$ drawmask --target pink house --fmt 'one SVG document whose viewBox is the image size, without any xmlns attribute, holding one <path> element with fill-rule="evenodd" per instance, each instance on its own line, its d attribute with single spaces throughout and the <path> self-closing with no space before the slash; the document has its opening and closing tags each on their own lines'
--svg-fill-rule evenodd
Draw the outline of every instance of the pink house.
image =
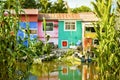
<svg viewBox="0 0 120 80">
<path fill-rule="evenodd" d="M 52 42 L 56 45 L 58 45 L 58 20 L 56 16 L 55 18 L 55 14 L 54 14 L 40 13 L 38 16 L 38 37 L 40 41 L 41 39 L 44 43 L 45 39 L 44 38 L 45 35 L 44 34 L 43 21 L 43 16 L 45 18 L 46 22 L 46 32 L 48 36 L 49 34 L 50 38 L 48 42 Z"/>
</svg>

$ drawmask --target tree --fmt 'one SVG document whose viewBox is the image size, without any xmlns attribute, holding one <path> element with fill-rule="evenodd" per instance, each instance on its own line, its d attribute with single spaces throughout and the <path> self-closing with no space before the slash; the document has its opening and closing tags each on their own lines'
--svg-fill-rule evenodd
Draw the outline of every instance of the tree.
<svg viewBox="0 0 120 80">
<path fill-rule="evenodd" d="M 62 0 L 56 0 L 58 1 L 54 3 L 51 10 L 52 13 L 67 13 L 67 7 L 66 3 Z"/>
<path fill-rule="evenodd" d="M 55 2 L 52 4 L 53 3 L 49 1 L 51 0 L 39 0 L 38 7 L 39 11 L 43 13 L 66 13 L 67 12 L 67 8 L 65 2 L 63 0 L 59 0 Z"/>
<path fill-rule="evenodd" d="M 41 13 L 50 13 L 51 12 L 51 8 L 52 4 L 49 0 L 39 0 L 38 6 L 38 10 L 39 9 Z"/>
<path fill-rule="evenodd" d="M 71 11 L 74 13 L 85 12 L 91 12 L 92 10 L 88 7 L 83 5 L 83 6 L 75 8 Z"/>
<path fill-rule="evenodd" d="M 20 5 L 22 6 L 19 6 L 19 7 L 27 9 L 28 8 L 32 8 L 36 9 L 37 8 L 37 4 L 35 0 L 18 0 L 19 4 Z M 15 4 L 17 3 L 13 0 L 8 0 L 4 1 L 5 4 L 4 7 L 6 10 L 8 8 L 13 9 L 13 8 L 18 6 L 19 5 L 16 6 Z M 3 1 L 1 2 L 3 3 Z"/>
<path fill-rule="evenodd" d="M 30 8 L 35 9 L 37 8 L 37 4 L 35 0 L 20 0 L 21 3 L 21 7 L 26 9 Z"/>
<path fill-rule="evenodd" d="M 100 20 L 97 22 L 95 28 L 96 34 L 97 32 L 97 37 L 99 41 L 99 46 L 94 51 L 94 52 L 97 56 L 96 61 L 97 61 L 97 65 L 98 69 L 97 68 L 98 74 L 98 79 L 96 80 L 119 80 L 120 72 L 120 58 L 119 60 L 120 54 L 120 49 L 119 44 L 120 44 L 118 39 L 119 37 L 119 30 L 118 32 L 115 28 L 115 16 L 114 12 L 111 12 L 112 8 L 112 0 L 97 0 L 94 2 L 92 2 L 93 6 L 94 6 L 95 12 Z M 96 28 L 97 27 L 99 27 L 99 29 Z M 102 31 L 104 28 L 104 32 Z"/>
<path fill-rule="evenodd" d="M 12 9 L 16 7 L 16 5 L 13 5 L 16 4 L 16 2 L 14 0 L 6 0 L 6 1 L 2 1 L 2 3 L 4 3 L 4 9 L 7 9 L 9 8 Z M 21 5 L 19 4 L 18 6 Z M 18 3 L 17 3 L 18 4 Z"/>
</svg>

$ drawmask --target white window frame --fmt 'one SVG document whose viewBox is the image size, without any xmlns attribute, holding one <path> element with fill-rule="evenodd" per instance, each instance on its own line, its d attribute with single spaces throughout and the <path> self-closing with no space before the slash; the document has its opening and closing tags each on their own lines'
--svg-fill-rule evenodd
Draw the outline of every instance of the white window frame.
<svg viewBox="0 0 120 80">
<path fill-rule="evenodd" d="M 38 34 L 38 29 L 36 28 L 29 28 L 29 30 L 36 30 L 36 34 L 34 34 L 30 33 L 30 37 L 32 35 L 34 35 L 38 36 L 37 32 Z M 33 39 L 32 38 L 32 40 L 33 40 Z"/>
<path fill-rule="evenodd" d="M 36 34 L 38 33 L 38 29 L 36 28 L 29 28 L 29 30 L 36 30 L 37 31 Z M 31 34 L 31 33 L 30 32 L 30 34 Z"/>
<path fill-rule="evenodd" d="M 54 22 L 46 22 L 46 24 L 48 23 L 52 23 L 53 25 L 53 30 L 51 31 L 47 31 L 46 29 L 46 32 L 50 32 L 54 31 Z M 42 31 L 44 32 L 43 28 L 44 28 L 43 24 L 44 24 L 42 21 Z M 46 26 L 46 27 L 47 27 L 48 26 Z"/>
<path fill-rule="evenodd" d="M 85 32 L 88 33 L 94 33 L 96 32 L 86 31 L 86 28 L 94 28 L 94 25 L 91 23 L 87 23 L 89 24 L 85 24 Z"/>
<path fill-rule="evenodd" d="M 75 20 L 66 20 L 68 21 L 64 21 L 64 31 L 74 31 L 78 30 L 77 29 L 76 25 L 77 27 L 76 22 Z M 73 30 L 72 29 L 68 30 L 66 28 L 66 22 L 74 22 L 75 24 L 75 29 Z"/>
<path fill-rule="evenodd" d="M 69 48 L 68 47 L 68 40 L 62 40 L 61 43 L 62 48 Z M 65 47 L 62 45 L 62 42 L 65 41 L 67 42 L 67 46 Z"/>
</svg>

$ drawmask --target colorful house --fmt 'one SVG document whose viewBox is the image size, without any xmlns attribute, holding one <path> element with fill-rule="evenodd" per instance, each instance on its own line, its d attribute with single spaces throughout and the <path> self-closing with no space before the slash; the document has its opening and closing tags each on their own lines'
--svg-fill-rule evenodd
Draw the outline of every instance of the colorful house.
<svg viewBox="0 0 120 80">
<path fill-rule="evenodd" d="M 41 13 L 39 14 L 38 23 L 38 36 L 40 41 L 41 39 L 44 43 L 45 39 L 45 37 L 43 23 L 43 18 L 45 18 L 46 22 L 46 34 L 50 36 L 50 38 L 48 42 L 51 43 L 55 44 L 53 45 L 58 45 L 58 19 L 56 14 L 45 13 Z"/>
<path fill-rule="evenodd" d="M 97 22 L 98 20 L 97 16 L 92 12 L 81 12 L 83 13 L 78 13 L 80 14 L 80 18 L 82 21 L 82 31 L 83 35 L 82 33 L 83 40 L 82 38 L 83 45 L 83 49 L 86 50 L 91 46 L 95 46 L 97 43 L 98 42 L 96 38 L 96 35 L 93 23 Z"/>
<path fill-rule="evenodd" d="M 46 20 L 46 34 L 50 36 L 49 43 L 53 43 L 54 45 L 58 45 L 58 48 L 69 48 L 74 45 L 75 45 L 79 42 L 82 42 L 83 49 L 88 49 L 86 48 L 97 43 L 95 29 L 94 31 L 94 26 L 95 25 L 91 24 L 99 20 L 93 12 L 84 12 L 76 14 L 77 13 L 42 13 L 38 14 L 38 10 L 36 9 L 23 9 L 23 11 L 20 15 L 21 22 L 20 23 L 20 27 L 26 30 L 27 26 L 27 24 L 30 30 L 30 39 L 32 40 L 38 37 L 39 40 L 45 41 L 45 37 L 43 23 L 43 16 Z M 18 36 L 22 38 L 22 39 L 26 37 L 27 37 L 25 33 L 23 31 L 19 30 L 18 32 Z M 28 45 L 28 43 L 29 42 L 25 41 L 24 45 Z"/>
<path fill-rule="evenodd" d="M 82 71 L 79 70 L 81 69 L 79 69 L 75 66 L 69 66 L 71 67 L 65 66 L 60 66 L 59 69 L 59 75 L 58 76 L 60 80 L 82 80 Z"/>
<path fill-rule="evenodd" d="M 70 45 L 74 44 L 74 45 L 80 40 L 82 40 L 82 25 L 81 23 L 79 14 L 62 13 L 57 13 L 49 14 L 51 13 L 44 14 L 46 13 L 42 14 L 43 13 L 39 14 L 38 30 L 38 35 L 40 40 L 45 41 L 44 36 L 45 36 L 43 28 L 43 17 L 46 19 L 46 23 L 47 27 L 46 31 L 47 35 L 50 35 L 50 40 L 47 42 L 51 42 L 55 44 L 56 46 L 57 44 L 59 48 L 69 48 L 70 46 Z"/>
<path fill-rule="evenodd" d="M 61 48 L 70 48 L 71 45 L 76 45 L 76 43 L 80 40 L 82 40 L 82 24 L 80 19 L 80 15 L 79 14 L 65 13 L 61 13 L 63 14 L 59 14 L 59 15 L 58 21 L 59 20 L 58 24 L 59 22 L 58 27 L 59 25 L 58 30 L 58 47 Z"/>
<path fill-rule="evenodd" d="M 38 10 L 36 9 L 23 9 L 23 11 L 24 12 L 20 13 L 20 20 L 21 20 L 20 24 L 20 28 L 24 29 L 25 31 L 27 27 L 29 27 L 30 33 L 30 39 L 32 40 L 36 38 L 37 38 L 38 30 Z M 21 30 L 18 31 L 18 36 L 22 38 L 20 39 L 23 39 L 27 37 L 27 35 Z M 23 43 L 26 45 L 28 45 L 28 41 L 27 40 Z"/>
</svg>

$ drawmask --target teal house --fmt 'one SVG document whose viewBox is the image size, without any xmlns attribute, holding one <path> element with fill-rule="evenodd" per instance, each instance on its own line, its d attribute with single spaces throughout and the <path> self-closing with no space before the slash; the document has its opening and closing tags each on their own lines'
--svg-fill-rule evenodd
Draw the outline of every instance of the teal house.
<svg viewBox="0 0 120 80">
<path fill-rule="evenodd" d="M 66 13 L 62 14 L 59 15 L 61 16 L 58 23 L 59 28 L 58 26 L 58 47 L 61 48 L 70 48 L 70 46 L 75 46 L 76 45 L 78 41 L 82 41 L 82 24 L 80 19 L 80 15 L 78 14 L 68 13 L 64 14 Z"/>
<path fill-rule="evenodd" d="M 82 80 L 82 74 L 81 70 L 74 66 L 69 67 L 71 66 L 67 67 L 69 66 L 60 66 L 59 69 L 59 76 L 58 74 L 59 80 Z"/>
</svg>

